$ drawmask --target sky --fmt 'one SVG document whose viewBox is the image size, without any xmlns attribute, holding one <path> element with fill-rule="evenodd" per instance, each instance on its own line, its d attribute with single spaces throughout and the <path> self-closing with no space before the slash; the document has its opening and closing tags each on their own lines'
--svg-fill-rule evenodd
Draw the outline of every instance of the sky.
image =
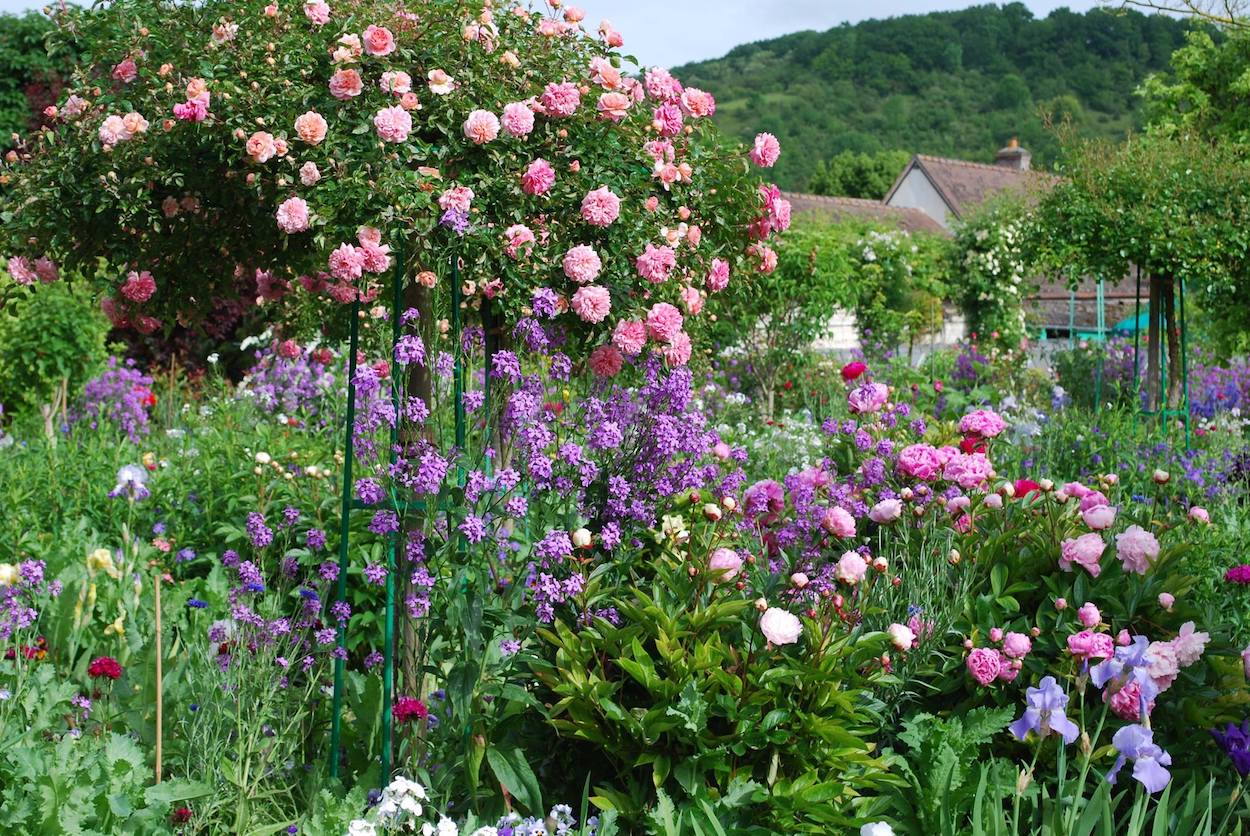
<svg viewBox="0 0 1250 836">
<path fill-rule="evenodd" d="M 976 0 L 757 0 L 567 0 L 586 9 L 589 28 L 596 28 L 598 21 L 607 18 L 625 38 L 625 51 L 638 57 L 644 65 L 674 66 L 682 63 L 721 56 L 735 46 L 807 29 L 824 30 L 844 22 L 974 6 Z M 1044 16 L 1054 9 L 1065 6 L 1079 12 L 1098 6 L 1099 0 L 1025 0 L 1026 5 L 1038 16 Z M 18 12 L 41 7 L 48 0 L 0 0 L 0 12 Z"/>
</svg>

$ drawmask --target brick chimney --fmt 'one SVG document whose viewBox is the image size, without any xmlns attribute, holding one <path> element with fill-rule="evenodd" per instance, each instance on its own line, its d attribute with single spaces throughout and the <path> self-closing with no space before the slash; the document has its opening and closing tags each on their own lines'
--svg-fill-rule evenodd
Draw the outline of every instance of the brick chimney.
<svg viewBox="0 0 1250 836">
<path fill-rule="evenodd" d="M 1020 146 L 1017 137 L 1012 137 L 1008 142 L 1007 146 L 997 151 L 995 165 L 1025 171 L 1030 169 L 1031 153 Z"/>
</svg>

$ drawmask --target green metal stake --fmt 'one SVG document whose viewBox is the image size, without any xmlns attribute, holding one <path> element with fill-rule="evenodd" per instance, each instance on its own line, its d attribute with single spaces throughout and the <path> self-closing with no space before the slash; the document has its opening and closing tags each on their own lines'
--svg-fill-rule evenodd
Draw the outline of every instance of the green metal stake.
<svg viewBox="0 0 1250 836">
<path fill-rule="evenodd" d="M 1104 282 L 1102 278 L 1098 278 L 1096 295 L 1097 317 L 1096 326 L 1099 343 L 1099 354 L 1095 374 L 1095 391 L 1094 408 L 1096 413 L 1100 411 L 1106 349 L 1107 345 L 1106 336 Z"/>
<path fill-rule="evenodd" d="M 347 388 L 348 393 L 340 526 L 339 559 L 336 600 L 345 601 L 346 593 L 350 523 L 352 470 L 354 455 L 354 424 L 356 400 L 356 393 L 353 381 L 356 372 L 359 331 L 359 301 L 352 303 L 351 310 Z M 337 777 L 338 773 L 346 648 L 346 624 L 341 622 L 337 629 L 337 649 L 334 670 L 334 688 L 329 772 L 331 777 Z"/>
<path fill-rule="evenodd" d="M 395 632 L 395 573 L 397 569 L 396 555 L 399 535 L 397 531 L 392 531 L 388 536 L 385 596 L 383 698 L 381 771 L 381 784 L 385 787 L 390 781 L 393 758 L 393 720 Z M 392 330 L 391 337 L 392 350 L 400 337 L 404 275 L 404 257 L 401 249 L 396 255 L 391 317 Z M 390 432 L 390 449 L 388 459 L 393 467 L 398 457 L 400 402 L 401 398 L 398 373 L 393 370 L 391 376 L 392 405 L 395 416 Z"/>
</svg>

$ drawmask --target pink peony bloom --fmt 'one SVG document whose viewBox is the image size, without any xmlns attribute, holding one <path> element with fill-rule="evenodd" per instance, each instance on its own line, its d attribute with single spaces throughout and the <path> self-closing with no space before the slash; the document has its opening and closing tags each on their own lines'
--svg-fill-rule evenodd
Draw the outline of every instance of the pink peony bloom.
<svg viewBox="0 0 1250 836">
<path fill-rule="evenodd" d="M 555 171 L 545 159 L 537 158 L 529 164 L 522 176 L 522 189 L 527 194 L 539 196 L 549 191 L 555 181 Z"/>
<path fill-rule="evenodd" d="M 250 136 L 246 143 L 246 152 L 251 159 L 258 164 L 262 164 L 273 158 L 277 152 L 277 146 L 273 135 L 264 131 L 257 131 Z"/>
<path fill-rule="evenodd" d="M 943 470 L 943 477 L 946 481 L 954 483 L 967 490 L 983 487 L 988 480 L 993 469 L 991 463 L 983 453 L 966 454 L 962 453 L 957 453 L 945 463 Z"/>
<path fill-rule="evenodd" d="M 329 91 L 334 98 L 345 101 L 360 95 L 363 89 L 363 85 L 360 74 L 354 69 L 340 69 L 333 74 L 329 82 Z"/>
<path fill-rule="evenodd" d="M 532 251 L 532 245 L 535 241 L 535 234 L 525 225 L 517 224 L 506 228 L 504 235 L 506 242 L 505 251 L 510 258 L 516 259 L 522 255 L 528 257 Z"/>
<path fill-rule="evenodd" d="M 1089 528 L 1096 531 L 1104 530 L 1113 525 L 1117 513 L 1116 508 L 1104 504 L 1094 506 L 1082 511 L 1082 519 Z"/>
<path fill-rule="evenodd" d="M 702 310 L 704 303 L 704 297 L 698 290 L 692 287 L 687 286 L 682 289 L 681 294 L 682 301 L 690 315 L 697 316 Z"/>
<path fill-rule="evenodd" d="M 471 112 L 466 119 L 462 128 L 465 137 L 475 144 L 482 145 L 490 142 L 497 138 L 500 128 L 500 121 L 492 112 L 479 109 Z"/>
<path fill-rule="evenodd" d="M 343 243 L 330 254 L 328 263 L 331 276 L 345 282 L 359 279 L 363 274 L 365 256 L 364 252 L 351 244 Z"/>
<path fill-rule="evenodd" d="M 712 94 L 696 88 L 687 87 L 683 92 L 680 101 L 682 109 L 686 114 L 694 118 L 702 118 L 714 115 L 716 108 L 715 100 Z"/>
<path fill-rule="evenodd" d="M 684 332 L 678 332 L 669 343 L 661 348 L 661 353 L 668 366 L 677 367 L 687 365 L 692 353 L 692 342 L 689 336 Z"/>
<path fill-rule="evenodd" d="M 130 301 L 136 303 L 143 303 L 149 300 L 154 294 L 157 288 L 152 274 L 147 270 L 139 272 L 133 271 L 128 273 L 126 281 L 120 289 L 121 294 Z"/>
<path fill-rule="evenodd" d="M 936 449 L 930 445 L 921 443 L 910 445 L 899 452 L 897 463 L 897 471 L 906 476 L 928 482 L 933 481 L 939 477 L 942 471 L 943 465 L 941 457 Z"/>
<path fill-rule="evenodd" d="M 306 186 L 311 186 L 316 184 L 321 179 L 321 175 L 315 163 L 310 161 L 304 163 L 299 170 L 300 179 L 302 184 Z"/>
<path fill-rule="evenodd" d="M 749 154 L 751 161 L 758 166 L 766 168 L 773 166 L 779 157 L 781 151 L 779 142 L 775 136 L 769 133 L 761 133 L 756 136 L 752 149 Z"/>
<path fill-rule="evenodd" d="M 600 95 L 596 106 L 600 118 L 614 122 L 619 122 L 625 119 L 632 104 L 632 100 L 624 94 L 619 92 L 608 92 Z"/>
<path fill-rule="evenodd" d="M 762 615 L 759 622 L 761 631 L 770 644 L 779 646 L 796 643 L 802 633 L 802 626 L 800 620 L 795 616 L 787 611 L 770 606 Z"/>
<path fill-rule="evenodd" d="M 897 499 L 884 499 L 875 504 L 870 510 L 868 516 L 874 522 L 880 524 L 888 524 L 898 520 L 902 513 L 902 503 Z"/>
<path fill-rule="evenodd" d="M 1205 508 L 1198 506 L 1192 506 L 1188 512 L 1188 518 L 1192 521 L 1202 524 L 1210 524 L 1210 517 L 1208 512 Z"/>
<path fill-rule="evenodd" d="M 725 582 L 733 580 L 738 574 L 743 563 L 742 559 L 735 550 L 721 547 L 713 551 L 709 559 L 709 568 L 715 576 L 718 582 Z"/>
<path fill-rule="evenodd" d="M 1147 656 L 1149 660 L 1148 672 L 1161 693 L 1168 690 L 1179 674 L 1181 667 L 1172 642 L 1150 642 L 1147 651 Z"/>
<path fill-rule="evenodd" d="M 1140 684 L 1135 680 L 1129 680 L 1124 686 L 1112 693 L 1107 690 L 1103 691 L 1103 698 L 1108 704 L 1112 712 L 1123 719 L 1133 722 L 1138 722 L 1141 718 L 1141 696 Z M 1151 700 L 1147 702 L 1146 709 L 1147 714 L 1154 710 L 1155 702 Z"/>
<path fill-rule="evenodd" d="M 329 21 L 331 14 L 330 6 L 321 0 L 311 0 L 303 5 L 305 14 L 312 23 L 319 26 L 323 25 Z"/>
<path fill-rule="evenodd" d="M 997 650 L 990 648 L 975 648 L 970 652 L 966 662 L 967 669 L 974 679 L 983 686 L 987 686 L 997 678 L 1003 665 L 1003 658 Z"/>
<path fill-rule="evenodd" d="M 7 262 L 6 269 L 15 282 L 21 285 L 29 285 L 33 284 L 38 280 L 38 276 L 36 272 L 25 257 L 19 256 L 11 256 Z"/>
<path fill-rule="evenodd" d="M 410 114 L 400 106 L 393 106 L 378 110 L 373 120 L 379 138 L 386 142 L 405 142 L 412 128 L 412 120 Z"/>
<path fill-rule="evenodd" d="M 1195 631 L 1195 624 L 1192 620 L 1183 624 L 1178 634 L 1171 642 L 1181 666 L 1186 667 L 1196 662 L 1201 656 L 1210 638 L 1208 633 Z"/>
<path fill-rule="evenodd" d="M 879 411 L 887 402 L 889 394 L 888 387 L 880 383 L 870 382 L 854 389 L 848 395 L 848 407 L 850 412 L 854 414 L 869 414 Z"/>
<path fill-rule="evenodd" d="M 991 410 L 983 409 L 978 409 L 963 416 L 960 421 L 958 427 L 959 431 L 965 435 L 972 434 L 984 438 L 993 438 L 1000 434 L 1006 427 L 1005 421 L 997 414 Z"/>
<path fill-rule="evenodd" d="M 657 247 L 648 243 L 643 254 L 636 259 L 636 269 L 640 276 L 654 283 L 661 283 L 668 279 L 670 273 L 675 266 L 676 260 L 675 252 L 671 247 L 665 246 Z"/>
<path fill-rule="evenodd" d="M 610 293 L 604 288 L 593 285 L 589 285 L 580 288 L 575 292 L 571 300 L 571 307 L 581 320 L 590 323 L 597 323 L 603 321 L 611 310 Z"/>
<path fill-rule="evenodd" d="M 1116 536 L 1116 553 L 1126 573 L 1132 572 L 1143 576 L 1159 555 L 1160 544 L 1154 535 L 1136 525 L 1132 525 Z"/>
<path fill-rule="evenodd" d="M 612 338 L 612 344 L 626 356 L 635 356 L 641 353 L 646 341 L 646 324 L 636 320 L 621 320 L 616 325 Z"/>
<path fill-rule="evenodd" d="M 601 187 L 590 192 L 584 197 L 581 203 L 581 217 L 590 225 L 601 227 L 608 227 L 619 217 L 620 203 L 620 198 L 605 186 Z"/>
<path fill-rule="evenodd" d="M 390 248 L 386 245 L 380 245 L 374 242 L 362 240 L 358 251 L 362 256 L 362 264 L 363 270 L 372 273 L 382 273 L 389 269 L 391 262 L 389 254 Z"/>
<path fill-rule="evenodd" d="M 836 565 L 835 576 L 838 580 L 851 585 L 856 585 L 865 578 L 868 568 L 868 564 L 861 555 L 853 551 L 848 551 L 843 554 Z"/>
<path fill-rule="evenodd" d="M 324 117 L 318 113 L 310 110 L 296 118 L 294 125 L 297 136 L 303 141 L 312 145 L 318 144 L 325 139 L 328 128 L 328 124 Z"/>
<path fill-rule="evenodd" d="M 611 345 L 602 345 L 593 350 L 588 359 L 589 366 L 595 375 L 606 378 L 612 377 L 619 373 L 623 365 L 623 358 L 619 350 Z"/>
<path fill-rule="evenodd" d="M 1084 627 L 1092 629 L 1098 626 L 1101 621 L 1101 614 L 1098 608 L 1091 602 L 1087 602 L 1080 607 L 1077 613 L 1078 620 Z"/>
<path fill-rule="evenodd" d="M 892 623 L 887 628 L 886 632 L 895 648 L 901 651 L 905 651 L 911 649 L 916 641 L 916 635 L 910 627 L 899 623 Z"/>
<path fill-rule="evenodd" d="M 284 201 L 278 208 L 276 215 L 278 227 L 286 233 L 295 233 L 306 231 L 309 227 L 309 217 L 308 204 L 300 197 L 291 197 Z"/>
<path fill-rule="evenodd" d="M 1067 637 L 1067 646 L 1070 653 L 1077 659 L 1086 660 L 1097 658 L 1109 659 L 1114 655 L 1115 647 L 1112 637 L 1105 633 L 1097 633 L 1087 629 Z"/>
<path fill-rule="evenodd" d="M 854 537 L 856 533 L 856 526 L 854 517 L 846 510 L 838 506 L 833 506 L 825 510 L 821 520 L 821 525 L 824 530 L 837 537 L 844 538 Z"/>
<path fill-rule="evenodd" d="M 1013 682 L 1018 676 L 1021 668 L 1016 664 L 1012 664 L 1003 658 L 996 680 L 1003 682 Z"/>
<path fill-rule="evenodd" d="M 1099 562 L 1106 545 L 1098 533 L 1086 533 L 1074 539 L 1066 539 L 1061 544 L 1061 556 L 1059 560 L 1060 568 L 1064 571 L 1072 571 L 1072 564 L 1077 564 L 1085 568 L 1091 576 L 1096 577 L 1100 574 L 1101 568 Z"/>
<path fill-rule="evenodd" d="M 502 124 L 503 128 L 510 136 L 519 138 L 527 136 L 533 129 L 535 122 L 533 111 L 523 102 L 514 102 L 506 105 L 503 110 Z"/>
<path fill-rule="evenodd" d="M 709 291 L 716 292 L 724 290 L 727 286 L 729 282 L 730 270 L 728 262 L 720 258 L 712 259 L 710 269 L 705 280 L 705 283 Z"/>
<path fill-rule="evenodd" d="M 647 316 L 646 325 L 648 334 L 653 338 L 661 342 L 670 343 L 681 330 L 684 320 L 683 316 L 676 307 L 668 303 L 661 302 L 652 306 Z"/>
<path fill-rule="evenodd" d="M 1069 496 L 1080 499 L 1091 493 L 1091 489 L 1078 482 L 1070 482 L 1063 486 L 1062 491 Z"/>
<path fill-rule="evenodd" d="M 602 266 L 601 258 L 591 246 L 583 244 L 572 247 L 563 257 L 562 264 L 564 274 L 571 280 L 580 284 L 585 284 L 593 281 L 600 273 Z"/>
<path fill-rule="evenodd" d="M 388 28 L 369 25 L 363 32 L 363 48 L 367 54 L 378 57 L 385 56 L 395 51 L 396 45 L 393 33 Z"/>
<path fill-rule="evenodd" d="M 128 57 L 113 67 L 111 74 L 113 79 L 125 84 L 129 84 L 136 80 L 138 76 L 136 61 L 132 58 Z"/>
<path fill-rule="evenodd" d="M 580 105 L 580 93 L 576 84 L 569 82 L 547 84 L 540 99 L 544 112 L 549 116 L 567 117 L 574 114 Z"/>
<path fill-rule="evenodd" d="M 1026 634 L 1018 632 L 1007 632 L 1003 639 L 1003 653 L 1008 657 L 1014 659 L 1021 659 L 1027 656 L 1032 650 L 1032 645 L 1030 637 Z"/>
</svg>

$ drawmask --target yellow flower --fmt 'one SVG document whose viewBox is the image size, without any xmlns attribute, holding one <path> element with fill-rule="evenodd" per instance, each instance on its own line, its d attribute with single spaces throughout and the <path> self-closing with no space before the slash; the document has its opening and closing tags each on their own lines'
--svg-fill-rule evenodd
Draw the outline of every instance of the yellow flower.
<svg viewBox="0 0 1250 836">
<path fill-rule="evenodd" d="M 95 583 L 91 583 L 88 588 L 87 605 L 89 608 L 93 608 L 96 601 L 97 593 L 97 587 Z"/>
<path fill-rule="evenodd" d="M 149 470 L 154 470 L 156 465 L 156 458 L 153 452 L 145 452 L 142 456 L 142 464 Z"/>
<path fill-rule="evenodd" d="M 103 548 L 98 548 L 87 556 L 87 563 L 88 569 L 92 571 L 103 571 L 111 577 L 115 579 L 120 577 L 120 572 L 114 563 L 111 552 L 107 549 Z"/>
<path fill-rule="evenodd" d="M 106 635 L 115 634 L 121 637 L 125 632 L 124 624 L 126 611 L 122 610 L 114 621 L 110 625 L 105 628 L 104 632 Z"/>
<path fill-rule="evenodd" d="M 0 586 L 10 586 L 16 583 L 19 579 L 19 572 L 18 567 L 13 564 L 7 563 L 0 563 Z"/>
</svg>

